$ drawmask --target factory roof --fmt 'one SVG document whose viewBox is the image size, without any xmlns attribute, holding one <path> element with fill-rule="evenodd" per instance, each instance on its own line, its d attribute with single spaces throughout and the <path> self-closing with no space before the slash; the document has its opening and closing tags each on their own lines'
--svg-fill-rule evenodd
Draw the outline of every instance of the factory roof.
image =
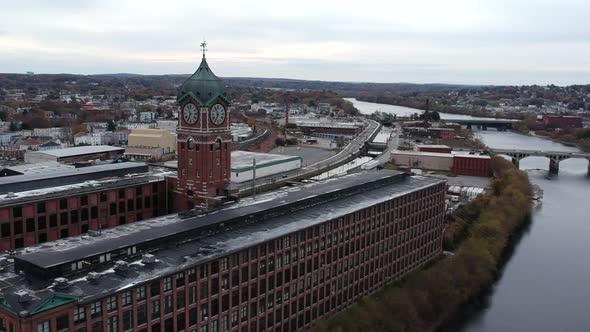
<svg viewBox="0 0 590 332">
<path fill-rule="evenodd" d="M 109 293 L 115 292 L 193 267 L 216 258 L 233 253 L 329 220 L 333 220 L 363 208 L 384 202 L 393 198 L 444 182 L 436 178 L 406 175 L 398 172 L 381 170 L 369 172 L 362 172 L 335 179 L 280 190 L 244 200 L 211 212 L 189 216 L 171 215 L 126 225 L 103 231 L 102 235 L 95 237 L 89 236 L 73 237 L 25 249 L 14 257 L 15 269 L 24 270 L 24 274 L 16 273 L 7 269 L 0 273 L 0 285 L 3 301 L 0 305 L 12 311 L 26 315 L 38 309 L 52 296 L 58 294 L 67 299 L 73 297 L 81 302 L 93 301 Z M 53 283 L 37 273 L 47 270 L 52 279 L 51 267 L 62 265 L 69 268 L 71 262 L 92 261 L 91 257 L 109 252 L 120 255 L 118 259 L 127 259 L 129 265 L 125 273 L 117 273 L 111 262 L 93 268 L 100 277 L 98 282 L 89 282 L 87 269 L 83 275 L 71 275 L 66 287 L 60 289 Z M 141 252 L 149 252 L 155 256 L 156 263 L 147 264 L 141 260 Z M 19 301 L 19 292 L 29 294 L 31 298 L 26 305 Z M 137 254 L 129 256 L 124 255 L 132 247 L 137 248 Z M 151 242 L 157 242 L 157 247 L 141 246 Z"/>
<path fill-rule="evenodd" d="M 174 173 L 162 169 L 150 168 L 144 163 L 127 162 L 123 163 L 106 164 L 79 168 L 67 168 L 55 170 L 48 172 L 37 172 L 0 178 L 0 207 L 15 204 L 21 204 L 27 201 L 35 201 L 43 197 L 58 197 L 71 195 L 134 184 L 145 183 L 162 179 L 164 175 Z"/>
<path fill-rule="evenodd" d="M 412 151 L 399 150 L 395 150 L 390 154 L 395 155 L 407 155 L 419 157 L 422 156 L 438 157 L 445 158 L 453 158 L 453 154 L 451 153 L 426 152 Z"/>
<path fill-rule="evenodd" d="M 452 153 L 454 157 L 465 158 L 470 158 L 487 159 L 491 159 L 490 155 L 484 154 L 480 154 L 475 152 L 459 151 L 453 151 Z"/>
<path fill-rule="evenodd" d="M 232 172 L 241 171 L 245 171 L 253 169 L 253 160 L 256 159 L 256 168 L 260 168 L 275 165 L 292 161 L 298 160 L 302 161 L 302 157 L 265 153 L 261 153 L 242 151 L 232 151 L 231 156 L 231 166 Z"/>
<path fill-rule="evenodd" d="M 451 147 L 447 145 L 443 145 L 429 144 L 421 144 L 417 145 L 418 148 L 422 148 L 437 149 L 451 149 Z"/>
<path fill-rule="evenodd" d="M 29 153 L 44 154 L 60 158 L 74 157 L 75 156 L 93 154 L 99 153 L 116 152 L 114 151 L 121 152 L 125 150 L 124 148 L 105 145 L 98 145 L 94 146 L 82 146 L 60 149 L 55 149 L 51 150 L 41 151 L 27 152 Z"/>
</svg>

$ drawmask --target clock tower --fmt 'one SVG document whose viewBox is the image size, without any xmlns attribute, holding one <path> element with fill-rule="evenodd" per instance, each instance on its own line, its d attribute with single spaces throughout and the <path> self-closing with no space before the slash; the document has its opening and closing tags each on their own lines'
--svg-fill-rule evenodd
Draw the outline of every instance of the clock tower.
<svg viewBox="0 0 590 332">
<path fill-rule="evenodd" d="M 203 56 L 200 65 L 194 74 L 187 79 L 179 88 L 176 102 L 179 107 L 177 134 L 178 172 L 175 189 L 175 199 L 173 203 L 177 211 L 189 210 L 196 205 L 212 206 L 222 204 L 229 194 L 228 189 L 231 173 L 231 149 L 232 143 L 229 114 L 229 107 L 231 103 L 226 94 L 223 82 L 211 70 L 205 58 L 206 44 L 204 41 L 201 45 L 203 49 Z"/>
</svg>

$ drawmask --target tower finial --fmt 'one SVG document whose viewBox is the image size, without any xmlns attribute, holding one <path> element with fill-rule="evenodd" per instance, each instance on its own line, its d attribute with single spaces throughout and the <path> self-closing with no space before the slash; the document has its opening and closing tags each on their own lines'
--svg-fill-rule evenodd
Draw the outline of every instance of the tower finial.
<svg viewBox="0 0 590 332">
<path fill-rule="evenodd" d="M 200 45 L 201 49 L 203 53 L 203 58 L 205 58 L 205 54 L 207 50 L 207 43 L 204 38 L 203 41 Z"/>
</svg>

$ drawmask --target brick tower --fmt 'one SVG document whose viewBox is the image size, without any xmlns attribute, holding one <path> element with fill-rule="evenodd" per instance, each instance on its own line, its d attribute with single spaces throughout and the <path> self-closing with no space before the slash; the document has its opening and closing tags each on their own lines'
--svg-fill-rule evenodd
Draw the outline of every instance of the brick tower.
<svg viewBox="0 0 590 332">
<path fill-rule="evenodd" d="M 206 45 L 204 41 L 201 45 L 203 49 L 203 55 L 201 63 L 196 72 L 183 83 L 179 89 L 177 99 L 177 104 L 180 108 L 177 131 L 178 173 L 175 189 L 175 210 L 180 211 L 190 209 L 195 205 L 204 205 L 209 206 L 221 204 L 228 195 L 228 189 L 231 173 L 231 146 L 232 142 L 229 115 L 229 108 L 231 104 L 226 94 L 223 82 L 211 70 L 205 58 Z"/>
</svg>

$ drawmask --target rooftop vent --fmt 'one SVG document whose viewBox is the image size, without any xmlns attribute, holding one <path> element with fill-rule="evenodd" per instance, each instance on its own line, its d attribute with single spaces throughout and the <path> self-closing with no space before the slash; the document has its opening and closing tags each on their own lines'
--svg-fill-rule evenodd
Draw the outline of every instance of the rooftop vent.
<svg viewBox="0 0 590 332">
<path fill-rule="evenodd" d="M 143 254 L 141 262 L 144 264 L 152 264 L 156 263 L 156 257 L 154 255 L 150 254 Z"/>
<path fill-rule="evenodd" d="M 99 280 L 101 276 L 99 273 L 95 272 L 89 272 L 87 279 L 90 283 L 94 284 L 98 283 Z"/>
<path fill-rule="evenodd" d="M 129 264 L 125 261 L 120 260 L 115 262 L 115 266 L 114 267 L 115 273 L 120 274 L 118 275 L 126 276 L 129 268 Z"/>
<path fill-rule="evenodd" d="M 17 297 L 19 303 L 25 303 L 29 302 L 32 298 L 29 292 L 24 290 L 20 290 L 14 293 Z"/>
<path fill-rule="evenodd" d="M 87 234 L 93 237 L 97 237 L 101 235 L 101 233 L 97 231 L 93 230 L 88 230 Z"/>
<path fill-rule="evenodd" d="M 69 283 L 67 279 L 62 277 L 59 277 L 54 279 L 54 284 L 57 289 L 66 289 L 69 285 Z"/>
</svg>

